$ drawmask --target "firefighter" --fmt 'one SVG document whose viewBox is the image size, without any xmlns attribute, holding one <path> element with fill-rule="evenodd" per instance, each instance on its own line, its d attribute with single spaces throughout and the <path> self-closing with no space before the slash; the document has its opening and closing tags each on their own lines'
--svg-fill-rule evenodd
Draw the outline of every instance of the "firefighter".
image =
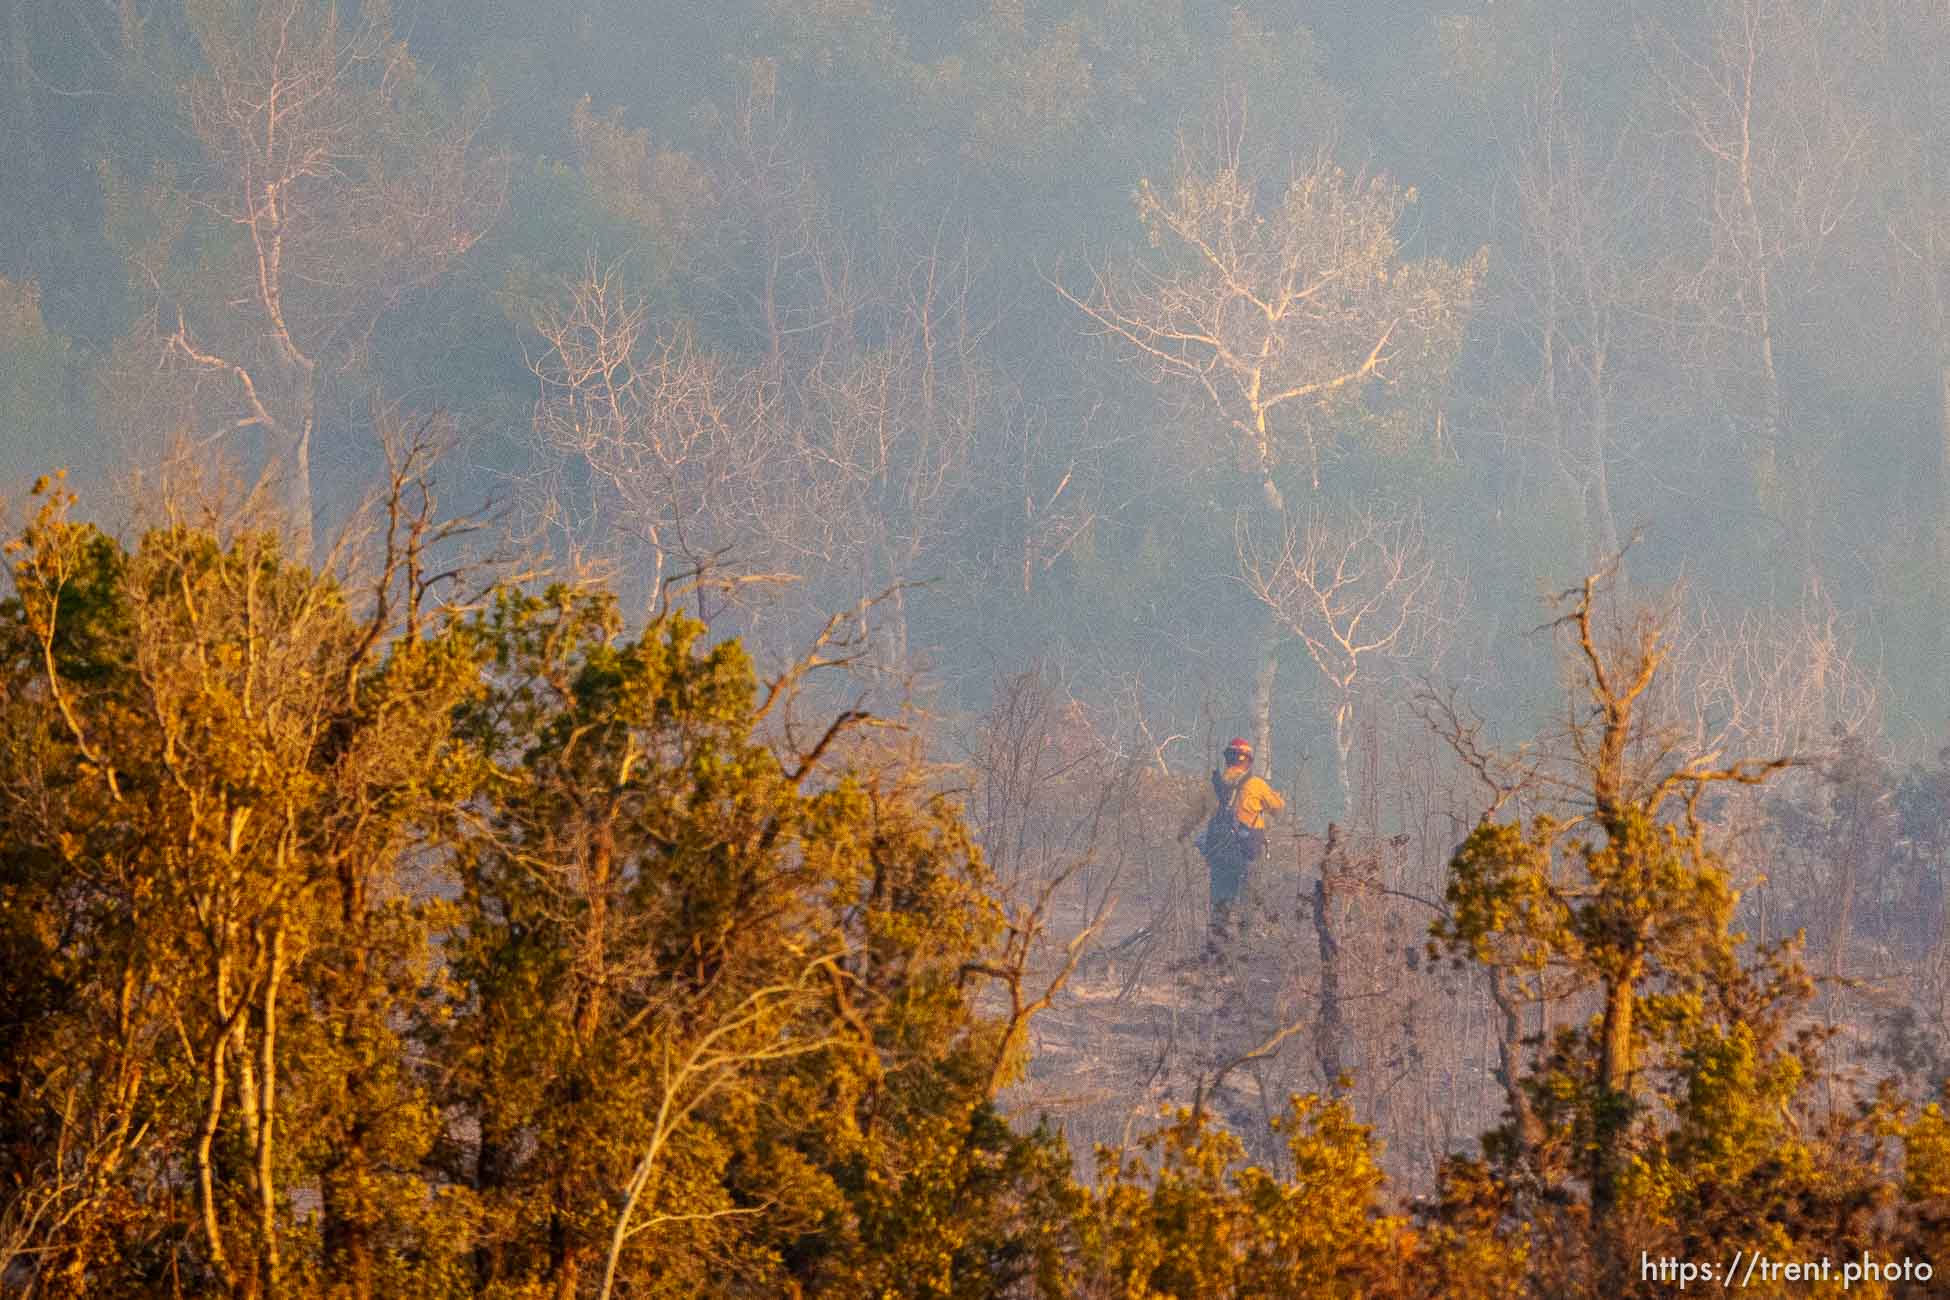
<svg viewBox="0 0 1950 1300">
<path fill-rule="evenodd" d="M 1225 942 L 1237 921 L 1238 901 L 1252 867 L 1266 852 L 1266 817 L 1284 810 L 1285 800 L 1268 782 L 1252 773 L 1253 748 L 1245 738 L 1234 738 L 1225 746 L 1224 765 L 1211 773 L 1212 786 L 1218 804 L 1197 844 L 1210 870 L 1210 912 L 1207 952 L 1215 951 Z"/>
</svg>

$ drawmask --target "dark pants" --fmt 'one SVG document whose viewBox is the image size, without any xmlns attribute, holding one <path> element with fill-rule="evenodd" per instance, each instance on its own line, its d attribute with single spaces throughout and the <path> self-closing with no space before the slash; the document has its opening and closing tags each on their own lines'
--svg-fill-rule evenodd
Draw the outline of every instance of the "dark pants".
<svg viewBox="0 0 1950 1300">
<path fill-rule="evenodd" d="M 1209 928 L 1215 937 L 1227 935 L 1231 929 L 1251 866 L 1265 853 L 1265 833 L 1263 829 L 1241 827 L 1224 850 L 1207 858 L 1210 871 L 1210 911 Z"/>
</svg>

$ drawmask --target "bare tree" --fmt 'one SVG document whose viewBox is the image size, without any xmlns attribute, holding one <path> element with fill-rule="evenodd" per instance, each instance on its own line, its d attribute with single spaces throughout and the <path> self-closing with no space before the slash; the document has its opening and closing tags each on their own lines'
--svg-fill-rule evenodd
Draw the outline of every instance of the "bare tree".
<svg viewBox="0 0 1950 1300">
<path fill-rule="evenodd" d="M 978 433 L 1002 389 L 982 351 L 984 329 L 971 310 L 974 269 L 965 250 L 955 255 L 936 242 L 916 252 L 891 249 L 871 266 L 864 299 L 848 311 L 835 302 L 833 320 L 849 322 L 847 332 L 827 341 L 805 367 L 785 375 L 792 394 L 793 454 L 781 506 L 765 521 L 794 552 L 854 577 L 850 598 L 891 587 L 896 593 L 889 612 L 886 664 L 903 669 L 910 659 L 904 583 L 939 576 L 945 527 L 964 498 Z"/>
<path fill-rule="evenodd" d="M 1619 550 L 1612 466 L 1632 450 L 1620 408 L 1620 389 L 1633 351 L 1633 325 L 1655 280 L 1633 255 L 1630 234 L 1646 225 L 1644 190 L 1631 171 L 1626 132 L 1604 133 L 1566 101 L 1562 69 L 1554 62 L 1529 100 L 1508 168 L 1513 191 L 1507 210 L 1509 256 L 1506 276 L 1514 326 L 1534 350 L 1536 382 L 1524 387 L 1521 423 L 1533 426 L 1553 476 L 1574 514 L 1587 561 L 1594 564 Z"/>
<path fill-rule="evenodd" d="M 622 542 L 649 590 L 734 543 L 750 543 L 738 525 L 764 515 L 783 444 L 779 386 L 766 373 L 711 354 L 681 327 L 653 338 L 646 305 L 626 291 L 618 267 L 599 268 L 592 261 L 564 298 L 539 304 L 529 320 L 545 349 L 528 364 L 539 382 L 533 428 L 545 454 L 587 467 L 597 486 L 584 515 L 564 521 L 571 536 L 600 534 Z M 561 496 L 552 496 L 548 508 L 565 509 Z"/>
<path fill-rule="evenodd" d="M 1328 687 L 1326 709 L 1332 725 L 1340 821 L 1351 815 L 1353 798 L 1350 768 L 1354 713 L 1359 693 L 1379 677 L 1435 647 L 1460 608 L 1455 581 L 1447 576 L 1428 542 L 1419 507 L 1364 506 L 1347 512 L 1315 511 L 1303 521 L 1285 517 L 1278 539 L 1263 538 L 1242 517 L 1237 542 L 1240 570 L 1246 586 L 1271 614 L 1278 626 L 1302 644 Z"/>
<path fill-rule="evenodd" d="M 1235 137 L 1213 161 L 1185 152 L 1167 193 L 1142 180 L 1137 195 L 1138 217 L 1161 256 L 1100 269 L 1083 296 L 1057 289 L 1105 334 L 1134 350 L 1137 363 L 1154 382 L 1190 386 L 1274 511 L 1285 504 L 1274 470 L 1297 452 L 1303 454 L 1310 485 L 1318 489 L 1323 456 L 1331 452 L 1332 417 L 1359 407 L 1368 382 L 1397 388 L 1429 381 L 1427 362 L 1456 343 L 1476 272 L 1431 259 L 1403 262 L 1397 229 L 1415 194 L 1378 178 L 1355 178 L 1323 160 L 1293 177 L 1275 205 L 1265 203 L 1262 178 L 1241 174 Z"/>
<path fill-rule="evenodd" d="M 789 104 L 780 95 L 777 62 L 759 57 L 747 67 L 738 98 L 729 113 L 706 115 L 719 140 L 712 182 L 725 218 L 707 231 L 695 265 L 703 283 L 723 305 L 719 315 L 754 338 L 756 352 L 776 368 L 789 350 L 817 349 L 838 335 L 832 329 L 835 306 L 851 301 L 849 248 L 831 221 L 810 161 L 811 155 Z"/>
<path fill-rule="evenodd" d="M 1713 360 L 1708 384 L 1724 391 L 1722 413 L 1739 442 L 1758 509 L 1779 521 L 1803 570 L 1812 568 L 1811 477 L 1820 451 L 1792 421 L 1782 347 L 1820 246 L 1856 215 L 1871 138 L 1871 121 L 1839 90 L 1846 62 L 1857 46 L 1847 7 L 1796 0 L 1717 0 L 1697 38 L 1648 24 L 1644 39 L 1684 138 L 1693 143 L 1700 166 L 1691 220 L 1702 247 L 1697 273 L 1680 286 L 1683 346 Z"/>
<path fill-rule="evenodd" d="M 208 444 L 230 446 L 248 430 L 261 450 L 264 480 L 277 484 L 290 525 L 308 553 L 313 509 L 311 475 L 320 400 L 333 379 L 361 368 L 377 322 L 410 293 L 437 278 L 477 241 L 499 214 L 506 188 L 506 161 L 483 152 L 478 142 L 487 107 L 478 99 L 441 121 L 417 106 L 416 67 L 380 17 L 347 20 L 336 8 L 304 0 L 263 0 L 243 6 L 192 10 L 192 24 L 206 67 L 187 90 L 188 119 L 203 150 L 203 169 L 186 192 L 152 191 L 179 233 L 191 222 L 206 223 L 215 261 L 185 273 L 171 266 L 164 241 L 137 255 L 156 296 L 153 339 L 161 363 L 193 380 L 200 429 Z"/>
<path fill-rule="evenodd" d="M 838 271 L 829 316 L 776 355 L 753 359 L 707 348 L 682 324 L 654 330 L 644 303 L 628 291 L 619 268 L 589 265 L 563 297 L 537 305 L 529 321 L 542 346 L 529 363 L 539 385 L 533 428 L 547 460 L 584 476 L 583 506 L 565 518 L 567 492 L 550 491 L 542 503 L 574 537 L 620 553 L 651 588 L 668 575 L 710 564 L 722 571 L 803 583 L 802 613 L 893 592 L 881 612 L 886 668 L 908 663 L 906 585 L 946 567 L 944 525 L 962 502 L 977 436 L 1003 390 L 990 373 L 970 304 L 973 268 L 937 245 L 917 253 L 891 253 L 869 273 Z"/>
<path fill-rule="evenodd" d="M 1855 787 L 1879 729 L 1884 688 L 1878 674 L 1863 661 L 1853 628 L 1819 584 L 1811 582 L 1793 606 L 1726 614 L 1704 604 L 1694 616 L 1692 629 L 1675 645 L 1670 712 L 1690 733 L 1687 746 L 1695 752 L 1743 759 L 1772 754 L 1793 755 L 1807 764 L 1777 783 L 1775 805 L 1818 810 Z M 1850 826 L 1808 844 L 1792 843 L 1757 789 L 1734 789 L 1715 816 L 1730 846 L 1726 857 L 1762 936 L 1811 924 L 1817 933 L 1829 933 L 1830 974 L 1841 974 L 1854 911 L 1867 863 L 1861 810 L 1839 815 Z"/>
<path fill-rule="evenodd" d="M 1381 179 L 1352 177 L 1323 159 L 1296 173 L 1271 201 L 1265 179 L 1242 171 L 1239 132 L 1228 129 L 1211 157 L 1185 149 L 1166 188 L 1140 182 L 1136 211 L 1156 254 L 1124 259 L 1095 271 L 1085 289 L 1056 289 L 1129 356 L 1138 372 L 1186 402 L 1188 437 L 1232 458 L 1242 475 L 1257 485 L 1269 521 L 1287 509 L 1278 471 L 1284 462 L 1299 460 L 1314 491 L 1339 431 L 1357 423 L 1427 432 L 1473 294 L 1479 263 L 1456 267 L 1438 259 L 1404 260 L 1398 227 L 1415 194 Z M 1261 754 L 1269 758 L 1277 633 L 1270 623 L 1262 643 L 1253 707 Z"/>
<path fill-rule="evenodd" d="M 1876 675 L 1861 660 L 1852 626 L 1819 583 L 1809 583 L 1796 603 L 1781 609 L 1725 614 L 1704 602 L 1695 616 L 1695 628 L 1678 648 L 1675 678 L 1691 692 L 1690 710 L 1695 749 L 1743 758 L 1764 754 L 1818 755 L 1832 748 L 1835 735 L 1871 731 L 1878 722 L 1882 689 Z"/>
</svg>

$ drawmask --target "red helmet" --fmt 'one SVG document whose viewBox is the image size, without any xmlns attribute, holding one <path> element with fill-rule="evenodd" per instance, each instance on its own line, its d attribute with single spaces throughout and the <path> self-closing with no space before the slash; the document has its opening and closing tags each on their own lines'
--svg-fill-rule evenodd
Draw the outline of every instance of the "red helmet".
<svg viewBox="0 0 1950 1300">
<path fill-rule="evenodd" d="M 1227 755 L 1238 754 L 1250 757 L 1253 752 L 1250 742 L 1242 737 L 1234 737 L 1226 746 Z"/>
</svg>

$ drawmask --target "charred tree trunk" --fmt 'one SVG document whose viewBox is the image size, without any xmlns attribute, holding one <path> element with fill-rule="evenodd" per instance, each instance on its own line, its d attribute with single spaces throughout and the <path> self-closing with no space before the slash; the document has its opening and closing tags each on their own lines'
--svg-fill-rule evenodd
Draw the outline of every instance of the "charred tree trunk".
<svg viewBox="0 0 1950 1300">
<path fill-rule="evenodd" d="M 476 1112 L 480 1135 L 474 1170 L 474 1189 L 485 1201 L 506 1187 L 512 1172 L 514 1148 L 510 1135 L 505 1133 L 490 1099 L 497 1083 L 491 1075 L 483 1080 L 485 1086 Z M 502 1247 L 498 1239 L 482 1234 L 472 1252 L 472 1265 L 477 1292 L 486 1292 L 501 1275 L 503 1267 Z"/>
<path fill-rule="evenodd" d="M 1329 823 L 1327 840 L 1313 894 L 1312 913 L 1320 963 L 1320 1010 L 1314 1034 L 1316 1057 L 1326 1087 L 1334 1096 L 1343 1093 L 1346 1070 L 1343 1012 L 1341 1002 L 1341 947 L 1333 913 L 1338 884 L 1345 876 L 1337 824 Z"/>
</svg>

